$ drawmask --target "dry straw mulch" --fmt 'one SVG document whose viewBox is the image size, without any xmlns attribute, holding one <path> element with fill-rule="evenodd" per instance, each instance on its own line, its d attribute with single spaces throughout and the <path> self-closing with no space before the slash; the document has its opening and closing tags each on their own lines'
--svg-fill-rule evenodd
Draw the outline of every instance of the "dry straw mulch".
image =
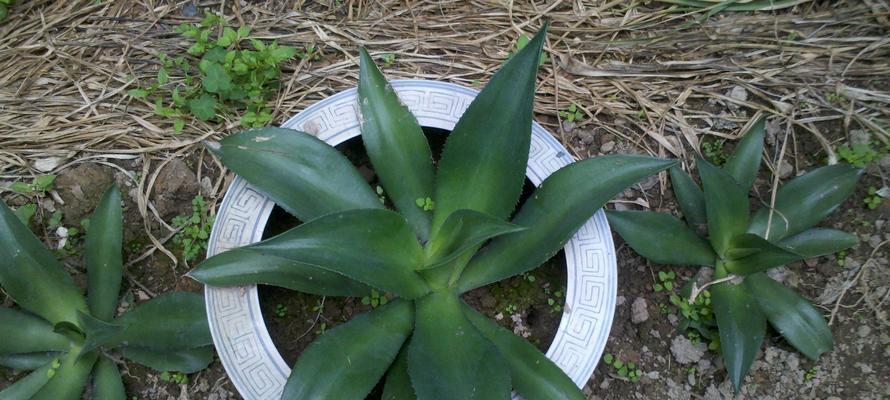
<svg viewBox="0 0 890 400">
<path fill-rule="evenodd" d="M 510 53 L 519 34 L 532 34 L 546 19 L 552 22 L 546 48 L 549 58 L 540 75 L 536 108 L 539 118 L 568 145 L 581 133 L 617 136 L 639 152 L 690 159 L 706 135 L 734 138 L 754 113 L 772 114 L 793 140 L 787 150 L 793 158 L 799 142 L 819 143 L 823 157 L 833 160 L 832 148 L 854 129 L 867 129 L 885 143 L 890 135 L 890 9 L 886 0 L 804 2 L 791 8 L 751 13 L 684 11 L 679 6 L 651 1 L 443 1 L 335 0 L 329 1 L 197 1 L 197 9 L 222 13 L 236 24 L 249 25 L 255 36 L 299 47 L 314 44 L 326 53 L 321 61 L 295 60 L 286 65 L 282 88 L 276 102 L 275 121 L 281 121 L 321 98 L 355 85 L 358 71 L 356 45 L 366 46 L 373 54 L 395 53 L 397 62 L 385 71 L 389 78 L 418 78 L 442 80 L 467 85 L 484 83 Z M 11 180 L 59 170 L 79 162 L 107 162 L 114 159 L 140 158 L 144 174 L 140 174 L 141 209 L 146 220 L 151 218 L 147 201 L 158 165 L 201 148 L 198 141 L 238 131 L 237 117 L 212 125 L 190 120 L 182 134 L 173 133 L 172 120 L 154 115 L 150 103 L 125 96 L 126 90 L 150 83 L 156 73 L 159 54 L 182 55 L 190 44 L 174 31 L 178 23 L 198 21 L 201 15 L 186 17 L 195 2 L 20 0 L 0 27 L 0 180 Z M 558 112 L 573 103 L 582 110 L 586 117 L 570 129 L 560 124 Z M 584 147 L 572 147 L 578 157 L 589 156 Z M 212 188 L 218 195 L 225 185 L 220 178 Z M 746 96 L 730 95 L 743 87 Z M 776 166 L 776 155 L 767 162 Z"/>
</svg>

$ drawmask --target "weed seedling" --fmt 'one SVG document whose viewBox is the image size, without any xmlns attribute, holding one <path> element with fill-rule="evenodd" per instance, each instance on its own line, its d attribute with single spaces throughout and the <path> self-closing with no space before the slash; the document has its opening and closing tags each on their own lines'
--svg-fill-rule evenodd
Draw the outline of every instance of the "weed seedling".
<svg viewBox="0 0 890 400">
<path fill-rule="evenodd" d="M 883 200 L 881 196 L 878 193 L 878 189 L 873 186 L 868 188 L 868 194 L 864 200 L 865 205 L 869 209 L 876 209 L 880 205 Z"/>
<path fill-rule="evenodd" d="M 381 59 L 383 62 L 384 67 L 390 67 L 395 64 L 396 56 L 394 53 L 385 53 L 381 55 Z"/>
<path fill-rule="evenodd" d="M 847 250 L 843 250 L 836 253 L 836 262 L 839 267 L 844 267 L 845 265 L 845 261 L 847 254 Z"/>
<path fill-rule="evenodd" d="M 666 272 L 664 271 L 658 271 L 658 277 L 659 283 L 656 283 L 653 287 L 654 292 L 668 291 L 672 291 L 674 287 L 674 282 L 676 278 L 675 272 L 671 271 Z"/>
<path fill-rule="evenodd" d="M 425 198 L 418 198 L 415 200 L 415 204 L 419 207 L 425 211 L 433 211 L 435 207 L 435 204 L 431 197 L 427 197 Z"/>
<path fill-rule="evenodd" d="M 721 138 L 705 141 L 704 139 L 701 143 L 701 150 L 706 159 L 717 165 L 722 165 L 726 163 L 727 159 L 727 155 L 724 148 L 725 140 Z"/>
<path fill-rule="evenodd" d="M 584 115 L 575 103 L 571 103 L 571 105 L 565 110 L 559 112 L 560 117 L 566 121 L 571 122 L 580 121 Z"/>
<path fill-rule="evenodd" d="M 277 304 L 274 312 L 275 312 L 276 317 L 283 318 L 287 316 L 288 309 L 285 305 L 281 304 Z"/>
<path fill-rule="evenodd" d="M 642 377 L 642 371 L 637 367 L 635 363 L 631 362 L 626 363 L 610 354 L 611 353 L 606 353 L 603 358 L 603 362 L 608 365 L 612 366 L 620 377 L 625 378 L 635 383 Z"/>
<path fill-rule="evenodd" d="M 372 288 L 369 296 L 364 296 L 361 300 L 362 304 L 369 305 L 373 308 L 377 308 L 379 306 L 387 304 L 388 299 L 385 294 L 381 293 L 375 289 Z"/>
<path fill-rule="evenodd" d="M 31 195 L 30 194 L 44 195 L 43 194 L 52 188 L 57 175 L 42 175 L 34 178 L 31 183 L 17 182 L 12 183 L 8 188 L 18 193 Z"/>
<path fill-rule="evenodd" d="M 172 225 L 180 230 L 173 238 L 174 243 L 182 247 L 183 251 L 183 259 L 187 262 L 194 260 L 199 254 L 207 249 L 207 242 L 213 222 L 213 217 L 209 215 L 209 208 L 202 196 L 198 195 L 192 200 L 192 214 L 187 216 L 178 216 L 173 219 Z"/>
<path fill-rule="evenodd" d="M 531 39 L 527 36 L 523 34 L 518 37 L 515 45 L 516 49 L 514 52 L 510 52 L 508 59 L 512 57 L 517 52 L 522 49 L 528 44 Z M 546 52 L 541 52 L 539 59 L 539 66 L 543 65 L 549 61 L 549 57 Z"/>
<path fill-rule="evenodd" d="M 804 373 L 804 377 L 805 381 L 811 381 L 816 375 L 818 371 L 818 366 L 814 366 L 808 370 Z"/>
<path fill-rule="evenodd" d="M 844 145 L 837 148 L 837 154 L 840 159 L 850 164 L 859 168 L 863 168 L 881 158 L 881 154 L 873 148 L 872 144 L 866 143 L 858 143 L 860 144 Z"/>
<path fill-rule="evenodd" d="M 161 372 L 160 379 L 165 382 L 177 384 L 189 384 L 189 378 L 184 374 L 180 372 L 165 372 Z"/>
</svg>

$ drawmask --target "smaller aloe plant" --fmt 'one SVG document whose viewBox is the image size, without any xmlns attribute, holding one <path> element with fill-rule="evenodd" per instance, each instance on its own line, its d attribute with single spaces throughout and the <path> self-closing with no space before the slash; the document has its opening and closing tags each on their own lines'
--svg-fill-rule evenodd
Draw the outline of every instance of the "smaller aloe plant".
<svg viewBox="0 0 890 400">
<path fill-rule="evenodd" d="M 722 169 L 700 158 L 696 159 L 703 190 L 687 174 L 675 166 L 670 172 L 675 195 L 688 225 L 668 214 L 636 211 L 611 211 L 607 213 L 611 225 L 637 253 L 656 263 L 714 267 L 714 280 L 710 285 L 711 301 L 719 332 L 721 348 L 731 382 L 737 391 L 765 336 L 767 320 L 792 345 L 809 358 L 815 359 L 834 345 L 831 332 L 821 313 L 795 292 L 767 276 L 766 270 L 807 258 L 831 254 L 855 245 L 857 237 L 841 231 L 813 227 L 842 203 L 852 192 L 862 171 L 846 164 L 825 166 L 793 179 L 777 190 L 773 207 L 764 207 L 749 216 L 748 192 L 752 186 L 759 168 L 763 148 L 764 120 L 754 122 Z M 698 227 L 707 228 L 708 234 L 705 238 L 697 232 Z"/>
<path fill-rule="evenodd" d="M 88 277 L 88 295 L 86 299 L 64 268 L 7 206 L 0 201 L 0 286 L 22 309 L 0 307 L 0 365 L 14 369 L 32 371 L 29 375 L 0 391 L 0 400 L 42 399 L 51 400 L 79 400 L 92 375 L 92 398 L 106 400 L 127 400 L 119 369 L 108 353 L 112 351 L 132 361 L 160 371 L 178 371 L 189 373 L 205 368 L 213 359 L 212 343 L 205 316 L 203 296 L 191 293 L 169 293 L 145 302 L 115 318 L 123 272 L 121 248 L 122 217 L 120 192 L 113 186 L 105 194 L 92 216 L 85 244 L 85 260 Z"/>
</svg>

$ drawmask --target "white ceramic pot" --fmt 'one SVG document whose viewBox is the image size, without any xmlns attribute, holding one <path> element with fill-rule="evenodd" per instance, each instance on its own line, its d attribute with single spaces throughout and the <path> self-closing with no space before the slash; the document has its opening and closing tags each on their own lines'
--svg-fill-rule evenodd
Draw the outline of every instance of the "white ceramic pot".
<svg viewBox="0 0 890 400">
<path fill-rule="evenodd" d="M 560 325 L 547 354 L 581 388 L 588 380 L 599 360 L 607 340 L 614 312 L 616 296 L 616 258 L 610 230 L 604 212 L 598 211 L 565 246 L 567 275 L 566 302 Z M 271 340 L 262 315 L 256 286 L 230 287 L 209 287 L 205 289 L 208 318 L 216 349 L 232 383 L 246 400 L 279 400 L 290 370 Z M 208 244 L 208 256 L 261 240 L 266 223 L 275 203 L 238 176 L 228 188 L 217 215 Z M 420 80 L 392 81 L 392 86 L 422 126 L 451 130 L 478 92 L 472 89 L 453 84 Z M 281 126 L 310 133 L 334 146 L 359 135 L 360 129 L 357 113 L 357 92 L 351 88 L 318 102 L 293 117 Z M 537 186 L 549 174 L 574 161 L 563 146 L 538 124 L 534 123 L 526 176 Z"/>
</svg>

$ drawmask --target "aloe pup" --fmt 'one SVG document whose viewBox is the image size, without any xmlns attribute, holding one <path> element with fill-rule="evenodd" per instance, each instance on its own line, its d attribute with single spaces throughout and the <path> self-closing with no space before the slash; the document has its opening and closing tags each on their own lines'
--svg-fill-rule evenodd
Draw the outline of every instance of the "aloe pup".
<svg viewBox="0 0 890 400">
<path fill-rule="evenodd" d="M 800 260 L 838 252 L 857 244 L 856 236 L 841 231 L 813 227 L 842 203 L 853 192 L 862 170 L 843 164 L 820 167 L 790 180 L 776 191 L 774 207 L 766 204 L 750 215 L 748 195 L 760 167 L 764 133 L 764 119 L 756 120 L 722 169 L 698 157 L 696 163 L 702 183 L 701 189 L 688 174 L 674 166 L 670 172 L 674 193 L 687 223 L 669 214 L 637 211 L 607 211 L 610 224 L 636 253 L 656 263 L 699 266 L 713 268 L 714 283 L 710 286 L 711 302 L 718 327 L 723 358 L 734 389 L 738 390 L 763 340 L 768 321 L 792 346 L 813 360 L 832 348 L 833 339 L 830 330 L 821 313 L 795 292 L 766 275 L 767 270 Z M 707 235 L 699 235 L 698 227 L 707 228 Z"/>
<path fill-rule="evenodd" d="M 388 210 L 345 157 L 330 146 L 306 133 L 278 128 L 252 130 L 229 137 L 210 147 L 222 162 L 305 223 L 275 237 L 210 257 L 190 274 L 207 285 L 269 284 L 326 296 L 367 296 L 374 289 L 395 294 L 398 298 L 324 333 L 301 354 L 286 385 L 282 399 L 363 399 L 379 381 L 385 380 L 383 399 L 508 399 L 513 389 L 529 400 L 585 399 L 584 395 L 565 373 L 530 344 L 463 303 L 459 294 L 533 269 L 554 255 L 608 199 L 641 179 L 670 167 L 674 162 L 639 156 L 611 156 L 579 161 L 556 172 L 546 179 L 508 222 L 521 194 L 529 152 L 536 73 L 546 31 L 542 29 L 522 50 L 512 57 L 473 101 L 448 138 L 437 166 L 425 137 L 414 116 L 402 104 L 367 52 L 362 50 L 358 91 L 363 143 L 395 210 Z"/>
<path fill-rule="evenodd" d="M 106 400 L 127 400 L 119 369 L 110 354 L 116 354 L 139 364 L 162 371 L 194 372 L 205 368 L 213 359 L 212 342 L 206 320 L 203 297 L 192 293 L 167 293 L 140 304 L 115 318 L 123 272 L 121 246 L 121 199 L 117 187 L 110 187 L 91 217 L 84 247 L 88 291 L 85 299 L 67 271 L 6 205 L 0 202 L 0 285 L 21 309 L 0 308 L 0 365 L 19 370 L 34 371 L 1 391 L 1 400 L 79 400 L 92 377 L 92 398 Z"/>
</svg>

